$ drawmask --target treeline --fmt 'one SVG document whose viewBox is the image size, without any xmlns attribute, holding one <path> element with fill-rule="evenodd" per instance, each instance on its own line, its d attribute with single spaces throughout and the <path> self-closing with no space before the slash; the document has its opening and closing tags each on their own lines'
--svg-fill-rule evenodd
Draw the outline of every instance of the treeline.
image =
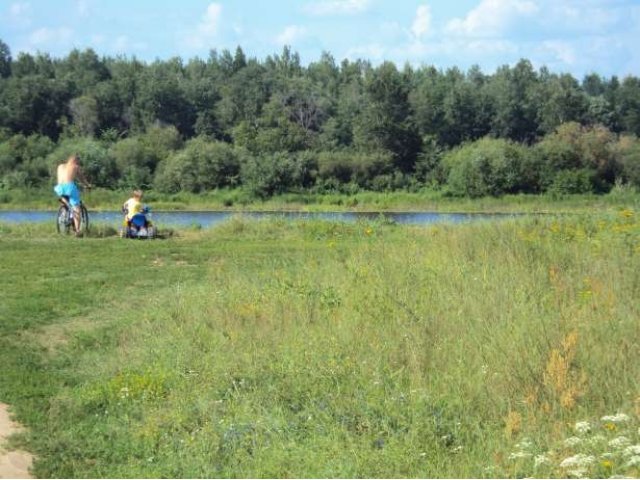
<svg viewBox="0 0 640 480">
<path fill-rule="evenodd" d="M 7 45 L 0 41 L 0 189 L 50 185 L 53 165 L 78 152 L 94 185 L 112 188 L 144 187 L 169 192 L 185 190 L 195 192 L 240 185 L 260 197 L 291 190 L 336 191 L 419 189 L 426 185 L 444 188 L 453 195 L 478 195 L 524 192 L 606 192 L 617 182 L 640 186 L 640 78 L 604 78 L 594 73 L 579 81 L 567 74 L 553 74 L 544 67 L 536 71 L 526 59 L 488 75 L 475 66 L 465 73 L 454 67 L 445 71 L 429 67 L 399 69 L 389 61 L 375 67 L 365 60 L 336 62 L 328 53 L 305 67 L 289 48 L 262 61 L 246 58 L 241 48 L 183 62 L 178 58 L 147 64 L 131 58 L 98 57 L 92 50 L 74 51 L 60 60 L 44 54 L 12 56 Z"/>
</svg>

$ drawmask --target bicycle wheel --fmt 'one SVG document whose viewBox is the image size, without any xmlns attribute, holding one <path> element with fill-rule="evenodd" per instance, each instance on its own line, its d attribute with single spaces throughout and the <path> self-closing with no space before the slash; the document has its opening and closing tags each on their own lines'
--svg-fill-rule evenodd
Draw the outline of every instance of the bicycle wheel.
<svg viewBox="0 0 640 480">
<path fill-rule="evenodd" d="M 70 213 L 68 209 L 65 205 L 61 205 L 58 210 L 56 220 L 56 224 L 57 230 L 59 234 L 69 234 L 71 226 L 72 221 L 70 217 Z"/>
<path fill-rule="evenodd" d="M 80 206 L 81 211 L 80 228 L 80 232 L 84 233 L 88 233 L 90 225 L 88 212 L 84 204 L 81 204 L 81 208 Z"/>
</svg>

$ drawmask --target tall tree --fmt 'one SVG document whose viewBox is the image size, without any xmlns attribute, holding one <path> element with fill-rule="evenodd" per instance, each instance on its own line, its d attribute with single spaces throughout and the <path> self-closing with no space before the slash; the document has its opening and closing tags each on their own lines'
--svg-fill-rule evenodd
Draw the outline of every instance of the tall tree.
<svg viewBox="0 0 640 480">
<path fill-rule="evenodd" d="M 0 41 L 0 78 L 8 78 L 11 74 L 11 67 L 12 59 L 10 49 L 8 45 L 1 40 Z"/>
</svg>

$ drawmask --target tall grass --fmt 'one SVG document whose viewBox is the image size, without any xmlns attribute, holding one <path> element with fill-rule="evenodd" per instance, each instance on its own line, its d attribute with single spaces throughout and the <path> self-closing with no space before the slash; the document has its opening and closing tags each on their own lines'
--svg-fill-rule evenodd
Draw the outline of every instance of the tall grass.
<svg viewBox="0 0 640 480">
<path fill-rule="evenodd" d="M 63 377 L 49 400 L 45 425 L 33 425 L 32 447 L 41 455 L 36 468 L 41 475 L 95 477 L 542 477 L 638 475 L 638 467 L 624 448 L 640 442 L 639 332 L 640 224 L 632 209 L 615 214 L 560 218 L 538 218 L 419 228 L 367 223 L 349 225 L 323 222 L 248 221 L 239 217 L 219 227 L 157 246 L 135 242 L 149 289 L 132 300 L 92 314 L 102 327 L 77 330 L 51 360 Z M 590 432 L 577 434 L 573 429 L 577 421 L 589 421 Z M 617 449 L 607 443 L 622 435 L 630 442 Z M 131 298 L 132 292 L 120 284 L 111 294 Z M 600 421 L 602 415 L 626 413 L 628 419 Z M 562 461 L 580 452 L 578 467 Z M 113 263 L 131 262 L 122 249 Z M 160 282 L 166 271 L 173 281 Z M 178 272 L 198 271 L 193 277 Z"/>
<path fill-rule="evenodd" d="M 586 194 L 582 195 L 505 195 L 501 197 L 467 198 L 448 197 L 440 190 L 425 189 L 415 192 L 400 191 L 384 192 L 362 191 L 354 194 L 328 193 L 323 194 L 305 193 L 286 193 L 264 200 L 252 196 L 242 189 L 222 189 L 196 194 L 184 192 L 173 194 L 165 194 L 155 191 L 147 191 L 144 200 L 157 210 L 225 210 L 248 211 L 281 210 L 327 211 L 412 211 L 473 212 L 578 212 L 587 213 L 594 210 L 617 209 L 630 206 L 640 210 L 640 194 L 631 187 L 616 187 L 607 195 Z M 9 190 L 0 191 L 0 210 L 20 209 L 53 210 L 58 207 L 52 189 L 35 189 Z M 99 189 L 83 192 L 83 200 L 90 210 L 119 210 L 125 200 L 131 195 L 131 191 Z"/>
</svg>

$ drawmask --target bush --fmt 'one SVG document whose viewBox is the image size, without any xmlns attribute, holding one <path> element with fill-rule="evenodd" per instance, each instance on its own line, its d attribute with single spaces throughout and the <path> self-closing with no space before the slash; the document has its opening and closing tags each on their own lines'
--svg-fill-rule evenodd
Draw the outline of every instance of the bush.
<svg viewBox="0 0 640 480">
<path fill-rule="evenodd" d="M 98 187 L 104 187 L 111 188 L 117 186 L 119 178 L 119 173 L 115 162 L 108 149 L 102 142 L 88 138 L 73 138 L 60 141 L 58 146 L 47 158 L 47 162 L 51 170 L 55 169 L 56 165 L 67 160 L 72 154 L 78 154 L 81 160 L 80 164 L 89 182 Z"/>
<path fill-rule="evenodd" d="M 242 165 L 241 174 L 242 182 L 250 193 L 260 198 L 267 198 L 276 194 L 283 193 L 294 186 L 294 171 L 298 170 L 295 157 L 285 151 L 257 157 L 255 156 L 249 156 L 245 158 Z"/>
<path fill-rule="evenodd" d="M 51 173 L 45 158 L 56 146 L 48 137 L 36 134 L 25 137 L 22 133 L 9 138 L 4 142 L 0 144 L 0 178 L 5 177 L 2 183 L 13 188 L 27 187 L 40 185 L 50 179 Z"/>
<path fill-rule="evenodd" d="M 556 131 L 544 137 L 542 141 L 537 144 L 534 150 L 540 166 L 541 186 L 543 190 L 552 189 L 552 185 L 556 183 L 556 177 L 559 172 L 586 169 L 592 171 L 591 185 L 597 191 L 608 191 L 613 185 L 621 170 L 615 151 L 615 135 L 603 126 L 584 127 L 577 123 L 571 122 L 559 126 Z M 577 173 L 577 178 L 585 175 Z M 567 177 L 563 172 L 561 178 Z"/>
<path fill-rule="evenodd" d="M 443 159 L 444 167 L 447 172 L 449 191 L 452 195 L 476 197 L 491 195 L 497 196 L 508 193 L 531 192 L 537 189 L 537 179 L 531 153 L 526 147 L 506 140 L 485 138 L 450 151 Z"/>
<path fill-rule="evenodd" d="M 354 183 L 360 187 L 371 188 L 385 184 L 385 181 L 377 177 L 391 176 L 393 172 L 393 157 L 390 152 L 380 151 L 369 153 L 341 150 L 343 151 L 321 152 L 318 156 L 318 177 L 325 184 L 341 184 Z"/>
<path fill-rule="evenodd" d="M 183 150 L 170 156 L 167 160 L 160 164 L 153 185 L 162 192 L 175 193 L 182 190 L 196 193 L 217 188 L 237 185 L 240 166 L 239 154 L 234 148 L 224 142 L 210 141 L 204 137 L 197 137 L 187 142 Z"/>
<path fill-rule="evenodd" d="M 616 146 L 616 152 L 619 159 L 621 170 L 620 176 L 623 181 L 640 188 L 640 140 L 634 137 L 627 136 L 621 138 Z"/>
<path fill-rule="evenodd" d="M 586 169 L 581 169 L 579 170 L 564 170 L 557 172 L 553 181 L 548 191 L 553 194 L 580 194 L 593 192 L 594 188 L 594 178 L 596 175 L 594 171 Z"/>
</svg>

